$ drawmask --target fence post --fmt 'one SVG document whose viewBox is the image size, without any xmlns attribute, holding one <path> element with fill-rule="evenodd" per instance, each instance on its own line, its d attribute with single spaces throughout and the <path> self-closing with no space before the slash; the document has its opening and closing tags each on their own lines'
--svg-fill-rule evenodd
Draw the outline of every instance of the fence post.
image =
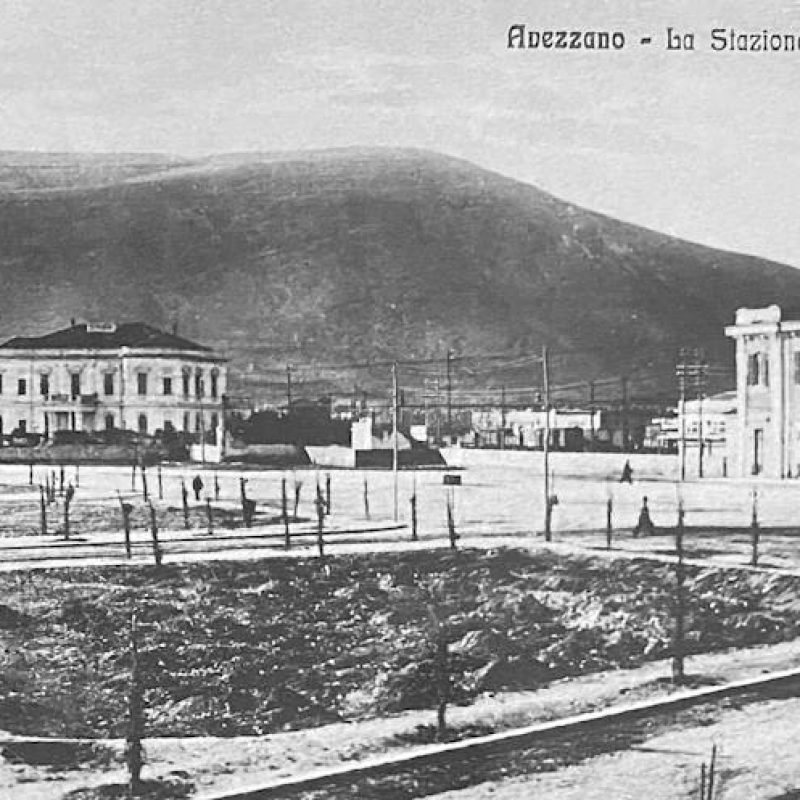
<svg viewBox="0 0 800 800">
<path fill-rule="evenodd" d="M 417 520 L 417 498 L 416 493 L 413 493 L 410 499 L 411 511 L 411 526 L 412 530 L 411 541 L 418 541 Z"/>
<path fill-rule="evenodd" d="M 331 476 L 327 472 L 325 482 L 326 492 L 325 503 L 326 511 L 326 515 L 330 515 L 331 511 Z"/>
<path fill-rule="evenodd" d="M 320 558 L 324 557 L 324 540 L 323 535 L 324 523 L 325 503 L 319 485 L 317 485 L 315 504 L 317 515 L 317 541 Z"/>
<path fill-rule="evenodd" d="M 118 490 L 117 493 L 121 508 L 125 541 L 125 547 L 127 558 L 131 559 L 132 555 L 130 529 L 130 515 L 133 509 L 133 506 L 124 502 Z"/>
<path fill-rule="evenodd" d="M 673 646 L 672 671 L 673 683 L 682 684 L 685 679 L 684 656 L 684 625 L 685 609 L 684 586 L 685 577 L 683 537 L 684 531 L 684 512 L 683 501 L 681 498 L 678 503 L 678 518 L 675 533 L 676 562 L 675 567 L 674 627 Z"/>
<path fill-rule="evenodd" d="M 65 490 L 65 474 L 64 467 L 63 463 L 59 465 L 59 494 L 63 497 Z"/>
<path fill-rule="evenodd" d="M 189 518 L 188 495 L 188 491 L 184 480 L 182 477 L 181 482 L 182 505 L 185 529 L 189 530 Z"/>
<path fill-rule="evenodd" d="M 41 531 L 41 535 L 44 536 L 47 534 L 47 516 L 45 495 L 45 491 L 41 484 L 39 485 L 40 491 L 40 513 Z"/>
<path fill-rule="evenodd" d="M 75 484 L 76 488 L 80 488 L 80 475 L 79 468 L 80 464 L 76 463 L 75 468 Z"/>
<path fill-rule="evenodd" d="M 369 493 L 367 477 L 365 475 L 363 483 L 363 493 L 364 509 L 365 519 L 370 520 Z"/>
<path fill-rule="evenodd" d="M 156 511 L 152 503 L 149 503 L 151 522 L 151 528 L 152 544 L 155 563 L 158 567 L 162 564 L 163 553 L 159 543 L 157 522 L 156 515 Z"/>
<path fill-rule="evenodd" d="M 608 550 L 612 550 L 613 522 L 613 499 L 610 495 L 607 500 L 606 517 L 606 546 Z"/>
<path fill-rule="evenodd" d="M 159 500 L 163 500 L 163 485 L 162 468 L 160 462 L 157 466 L 157 476 L 158 494 Z"/>
<path fill-rule="evenodd" d="M 206 504 L 207 516 L 208 530 L 207 528 L 208 535 L 213 535 L 214 532 L 213 527 L 213 512 L 210 497 L 206 497 Z"/>
<path fill-rule="evenodd" d="M 214 497 L 215 501 L 219 501 L 220 497 L 220 485 L 219 485 L 217 472 L 215 471 L 213 476 L 214 484 Z"/>
<path fill-rule="evenodd" d="M 750 564 L 755 567 L 758 566 L 759 553 L 760 531 L 757 513 L 757 491 L 755 488 L 752 493 L 752 506 L 751 529 L 751 559 Z"/>
<path fill-rule="evenodd" d="M 286 479 L 284 476 L 281 483 L 281 501 L 282 519 L 284 527 L 284 534 L 285 538 L 284 543 L 285 549 L 289 550 L 291 546 L 289 523 L 288 504 Z"/>
<path fill-rule="evenodd" d="M 70 531 L 69 508 L 75 492 L 74 486 L 70 483 L 66 489 L 64 501 L 64 536 L 66 540 L 69 540 L 70 535 Z"/>
<path fill-rule="evenodd" d="M 136 487 L 135 485 L 136 481 L 136 460 L 134 459 L 131 466 L 131 491 L 135 493 Z"/>
<path fill-rule="evenodd" d="M 457 546 L 458 539 L 460 538 L 456 531 L 454 517 L 452 500 L 451 498 L 452 490 L 447 496 L 446 508 L 447 514 L 447 518 L 448 534 L 451 548 L 455 550 Z"/>
<path fill-rule="evenodd" d="M 144 503 L 149 503 L 148 485 L 147 483 L 146 468 L 143 460 L 140 466 L 142 486 L 143 497 Z"/>
<path fill-rule="evenodd" d="M 302 482 L 295 481 L 294 486 L 294 511 L 293 516 L 295 522 L 298 518 L 298 513 L 301 494 L 302 486 Z"/>
<path fill-rule="evenodd" d="M 32 459 L 29 463 L 29 485 L 33 486 L 33 462 Z"/>
</svg>

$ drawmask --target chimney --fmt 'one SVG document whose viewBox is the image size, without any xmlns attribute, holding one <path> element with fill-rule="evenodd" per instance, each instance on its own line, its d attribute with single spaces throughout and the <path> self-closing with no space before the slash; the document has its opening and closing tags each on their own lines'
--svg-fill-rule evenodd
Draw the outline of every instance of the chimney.
<svg viewBox="0 0 800 800">
<path fill-rule="evenodd" d="M 70 325 L 71 327 L 75 327 L 76 325 L 76 318 L 72 317 L 70 321 Z"/>
<path fill-rule="evenodd" d="M 178 322 L 179 321 L 175 320 L 172 323 L 172 335 L 177 335 L 178 331 Z"/>
</svg>

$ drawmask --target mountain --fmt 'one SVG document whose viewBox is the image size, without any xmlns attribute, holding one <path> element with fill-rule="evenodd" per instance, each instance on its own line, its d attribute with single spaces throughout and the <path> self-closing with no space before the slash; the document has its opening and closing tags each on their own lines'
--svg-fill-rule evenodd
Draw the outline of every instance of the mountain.
<svg viewBox="0 0 800 800">
<path fill-rule="evenodd" d="M 454 351 L 452 366 L 455 390 L 539 385 L 541 370 L 535 359 L 544 343 L 550 347 L 554 385 L 629 374 L 633 394 L 675 394 L 675 353 L 680 346 L 704 346 L 723 383 L 730 385 L 734 351 L 722 332 L 738 306 L 774 303 L 800 308 L 800 271 L 787 266 L 696 245 L 587 211 L 530 186 L 440 154 L 418 150 L 346 149 L 282 154 L 238 154 L 183 160 L 154 154 L 93 156 L 0 153 L 0 337 L 39 335 L 68 325 L 71 318 L 92 321 L 141 321 L 169 329 L 176 322 L 181 335 L 212 346 L 231 359 L 233 392 L 277 399 L 283 395 L 286 362 L 294 365 L 295 393 L 316 396 L 327 390 L 351 391 L 354 385 L 385 395 L 391 382 L 388 367 L 348 370 L 352 362 L 430 359 L 430 364 L 400 365 L 403 385 L 421 386 L 425 378 L 443 377 L 446 349 Z M 619 390 L 616 378 L 604 384 L 610 397 Z"/>
</svg>

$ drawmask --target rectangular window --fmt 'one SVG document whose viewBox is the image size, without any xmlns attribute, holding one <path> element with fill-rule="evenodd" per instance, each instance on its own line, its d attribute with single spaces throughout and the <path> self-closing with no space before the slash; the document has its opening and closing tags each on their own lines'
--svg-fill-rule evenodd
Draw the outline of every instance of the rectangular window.
<svg viewBox="0 0 800 800">
<path fill-rule="evenodd" d="M 50 393 L 49 380 L 49 374 L 40 374 L 40 394 L 45 397 L 48 397 Z"/>
<path fill-rule="evenodd" d="M 211 372 L 211 397 L 216 399 L 218 395 L 218 374 L 215 372 Z"/>
<path fill-rule="evenodd" d="M 106 430 L 112 430 L 114 427 L 114 414 L 105 414 L 105 426 Z"/>
<path fill-rule="evenodd" d="M 755 386 L 759 384 L 759 354 L 748 354 L 747 369 L 747 385 L 751 386 Z"/>
<path fill-rule="evenodd" d="M 147 394 L 147 373 L 137 373 L 137 384 L 138 394 L 143 396 Z"/>
<path fill-rule="evenodd" d="M 172 395 L 172 377 L 163 377 L 163 395 Z"/>
<path fill-rule="evenodd" d="M 27 394 L 27 384 L 26 379 L 18 379 L 18 395 L 22 396 Z"/>
<path fill-rule="evenodd" d="M 72 373 L 70 377 L 71 377 L 71 395 L 73 399 L 77 398 L 80 394 L 81 389 L 80 386 L 80 373 Z"/>
<path fill-rule="evenodd" d="M 140 414 L 138 418 L 138 429 L 140 434 L 147 434 L 148 425 L 147 416 L 144 414 Z"/>
<path fill-rule="evenodd" d="M 114 373 L 104 373 L 104 393 L 107 397 L 114 394 Z"/>
<path fill-rule="evenodd" d="M 762 356 L 761 375 L 761 381 L 764 386 L 769 386 L 769 359 L 767 354 L 763 352 Z"/>
<path fill-rule="evenodd" d="M 794 352 L 794 382 L 796 385 L 800 385 L 800 351 Z"/>
<path fill-rule="evenodd" d="M 183 428 L 184 432 L 190 432 L 190 416 L 189 412 L 185 412 L 183 416 Z"/>
<path fill-rule="evenodd" d="M 195 375 L 195 397 L 203 397 L 203 380 L 202 373 L 199 369 Z"/>
<path fill-rule="evenodd" d="M 188 397 L 190 393 L 190 375 L 188 371 L 184 370 L 182 375 L 182 379 L 183 387 L 182 385 L 183 393 L 183 397 Z"/>
<path fill-rule="evenodd" d="M 2 394 L 3 390 L 3 376 L 1 372 L 0 374 L 0 394 Z"/>
</svg>

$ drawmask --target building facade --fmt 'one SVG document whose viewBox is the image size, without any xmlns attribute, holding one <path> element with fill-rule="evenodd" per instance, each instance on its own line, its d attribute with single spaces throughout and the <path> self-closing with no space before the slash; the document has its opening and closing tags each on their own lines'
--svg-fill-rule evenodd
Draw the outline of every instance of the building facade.
<svg viewBox="0 0 800 800">
<path fill-rule="evenodd" d="M 142 434 L 172 431 L 192 434 L 194 439 L 213 445 L 222 436 L 223 404 L 227 380 L 226 362 L 206 347 L 141 323 L 127 323 L 118 325 L 77 325 L 39 337 L 16 337 L 0 346 L 0 434 L 39 434 L 48 438 L 56 431 L 132 430 Z"/>
<path fill-rule="evenodd" d="M 800 320 L 782 320 L 781 308 L 774 306 L 756 309 L 742 308 L 737 311 L 735 324 L 725 328 L 726 335 L 734 339 L 736 348 L 737 411 L 736 438 L 739 457 L 737 471 L 740 476 L 760 475 L 774 478 L 797 477 L 800 473 Z"/>
<path fill-rule="evenodd" d="M 686 476 L 701 477 L 725 477 L 737 471 L 737 425 L 738 397 L 736 391 L 727 391 L 705 397 L 688 400 L 677 411 L 675 434 L 677 438 L 677 450 L 682 466 L 682 471 Z"/>
</svg>

